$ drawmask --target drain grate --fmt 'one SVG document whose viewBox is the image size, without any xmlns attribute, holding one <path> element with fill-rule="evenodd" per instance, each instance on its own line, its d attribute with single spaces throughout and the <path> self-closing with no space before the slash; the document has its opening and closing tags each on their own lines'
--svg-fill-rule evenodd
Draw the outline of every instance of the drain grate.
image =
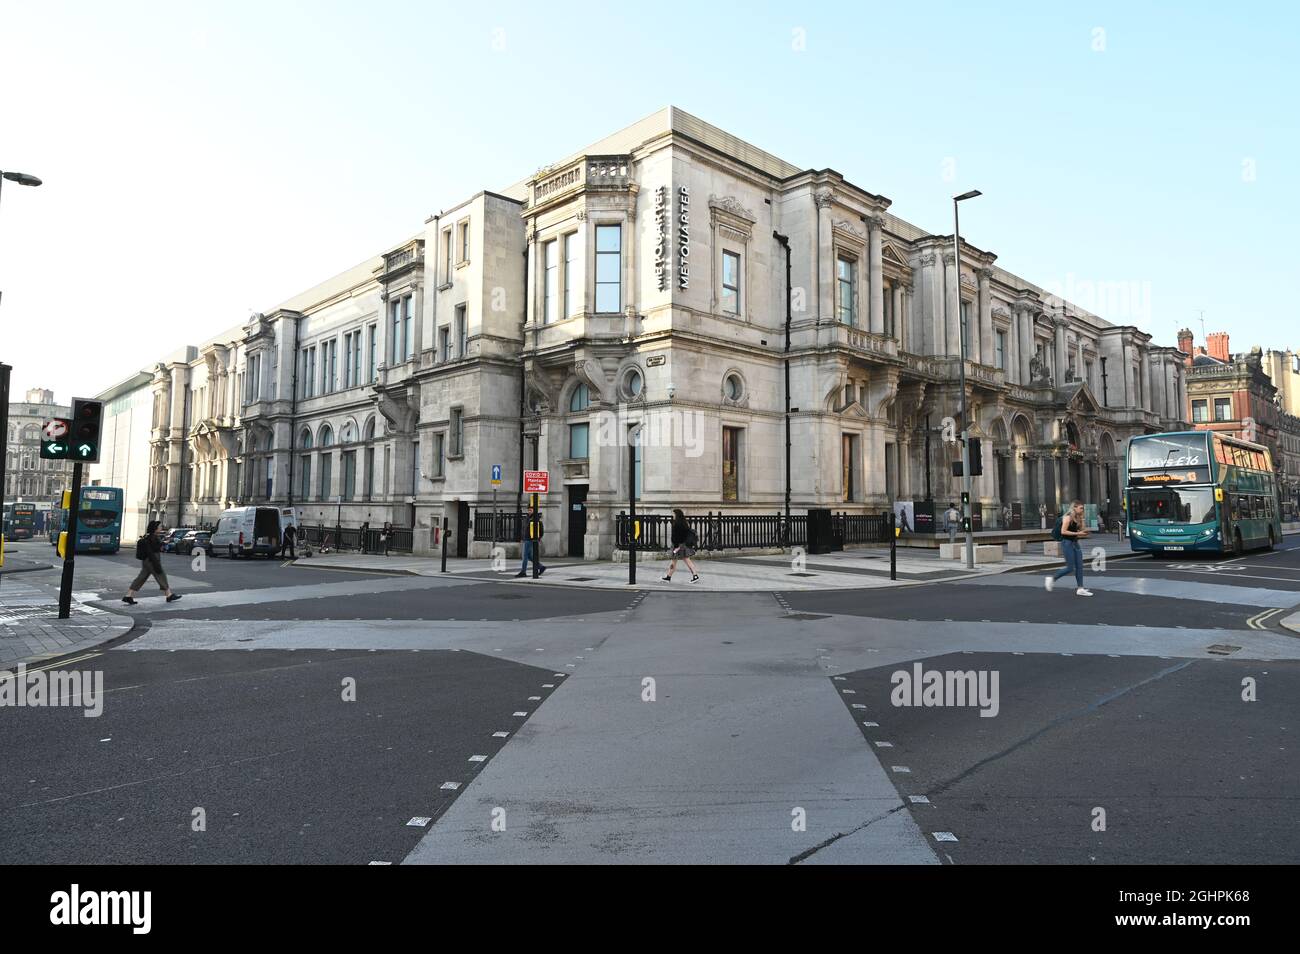
<svg viewBox="0 0 1300 954">
<path fill-rule="evenodd" d="M 584 577 L 573 577 L 565 579 L 571 582 L 585 582 L 596 581 L 598 578 Z"/>
<path fill-rule="evenodd" d="M 829 614 L 797 613 L 787 614 L 786 619 L 810 621 L 820 620 L 830 618 Z"/>
<path fill-rule="evenodd" d="M 1207 652 L 1219 655 L 1229 655 L 1240 650 L 1242 647 L 1225 644 L 1215 644 L 1207 647 Z"/>
</svg>

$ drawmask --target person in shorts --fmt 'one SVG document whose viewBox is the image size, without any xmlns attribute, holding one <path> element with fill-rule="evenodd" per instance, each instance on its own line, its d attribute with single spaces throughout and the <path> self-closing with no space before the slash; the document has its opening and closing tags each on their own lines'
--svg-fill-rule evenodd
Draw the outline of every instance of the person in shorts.
<svg viewBox="0 0 1300 954">
<path fill-rule="evenodd" d="M 670 562 L 667 572 L 662 579 L 670 582 L 678 559 L 683 559 L 692 574 L 691 583 L 696 582 L 700 579 L 697 569 L 692 560 L 698 540 L 695 531 L 690 528 L 682 510 L 674 508 L 670 540 L 672 548 Z"/>
</svg>

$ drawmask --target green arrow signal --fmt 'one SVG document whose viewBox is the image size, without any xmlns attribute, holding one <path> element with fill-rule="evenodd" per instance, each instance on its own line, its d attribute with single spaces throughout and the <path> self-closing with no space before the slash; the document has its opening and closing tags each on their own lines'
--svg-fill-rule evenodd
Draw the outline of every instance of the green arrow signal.
<svg viewBox="0 0 1300 954">
<path fill-rule="evenodd" d="M 58 454 L 67 449 L 57 443 L 51 443 L 47 445 L 48 452 Z"/>
<path fill-rule="evenodd" d="M 88 456 L 93 452 L 93 448 L 91 445 L 82 443 L 78 449 L 83 457 Z"/>
</svg>

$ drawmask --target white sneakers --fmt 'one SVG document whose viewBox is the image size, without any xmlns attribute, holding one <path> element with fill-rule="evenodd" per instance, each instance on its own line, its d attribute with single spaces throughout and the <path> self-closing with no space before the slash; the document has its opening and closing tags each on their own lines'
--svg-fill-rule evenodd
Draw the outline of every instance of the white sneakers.
<svg viewBox="0 0 1300 954">
<path fill-rule="evenodd" d="M 1055 578 L 1048 576 L 1043 578 L 1046 591 L 1050 593 L 1054 591 Z M 1076 591 L 1076 596 L 1090 597 L 1094 595 L 1092 592 L 1080 586 Z"/>
</svg>

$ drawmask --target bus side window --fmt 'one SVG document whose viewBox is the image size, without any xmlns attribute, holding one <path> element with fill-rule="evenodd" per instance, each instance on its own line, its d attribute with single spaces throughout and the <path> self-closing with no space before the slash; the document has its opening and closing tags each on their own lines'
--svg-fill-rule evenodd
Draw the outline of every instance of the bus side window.
<svg viewBox="0 0 1300 954">
<path fill-rule="evenodd" d="M 1230 505 L 1230 516 L 1233 521 L 1239 520 L 1238 498 L 1235 494 L 1229 497 Z"/>
</svg>

